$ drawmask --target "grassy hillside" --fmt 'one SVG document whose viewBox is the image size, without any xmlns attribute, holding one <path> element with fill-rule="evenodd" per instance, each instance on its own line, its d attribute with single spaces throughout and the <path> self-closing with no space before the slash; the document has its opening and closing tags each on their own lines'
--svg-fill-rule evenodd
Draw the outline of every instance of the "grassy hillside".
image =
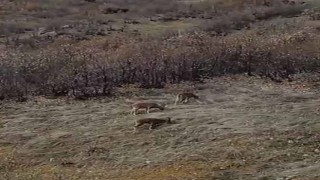
<svg viewBox="0 0 320 180">
<path fill-rule="evenodd" d="M 182 179 L 276 179 L 280 178 L 301 179 L 319 179 L 319 131 L 320 125 L 318 119 L 319 92 L 312 90 L 309 86 L 298 83 L 286 83 L 281 85 L 255 78 L 233 76 L 229 77 L 212 79 L 204 84 L 197 84 L 192 88 L 201 98 L 206 100 L 204 104 L 199 104 L 193 101 L 188 104 L 173 106 L 174 94 L 169 92 L 180 87 L 172 87 L 165 90 L 139 91 L 140 96 L 150 100 L 165 102 L 168 106 L 163 112 L 155 110 L 149 115 L 142 111 L 136 116 L 129 115 L 130 106 L 122 99 L 106 99 L 86 101 L 71 101 L 43 99 L 21 104 L 4 104 L 1 109 L 1 169 L 1 179 L 137 179 Z M 174 123 L 170 125 L 163 125 L 152 131 L 144 126 L 133 132 L 134 121 L 143 117 L 172 117 Z"/>
<path fill-rule="evenodd" d="M 320 24 L 320 5 L 318 1 L 246 0 L 206 0 L 202 1 L 142 0 L 131 1 L 126 0 L 1 0 L 0 6 L 0 179 L 26 180 L 43 179 L 99 179 L 176 180 L 195 179 L 204 180 L 251 179 L 268 180 L 279 179 L 304 180 L 319 179 L 320 133 L 319 114 Z M 142 111 L 137 116 L 129 115 L 130 106 L 126 98 L 146 99 L 167 103 L 166 109 L 146 114 Z M 161 126 L 151 132 L 142 126 L 135 134 L 133 130 L 134 121 L 143 117 L 172 117 L 174 123 Z M 175 95 L 183 91 L 197 92 L 204 101 L 201 105 L 193 101 L 188 104 L 173 106 Z"/>
</svg>

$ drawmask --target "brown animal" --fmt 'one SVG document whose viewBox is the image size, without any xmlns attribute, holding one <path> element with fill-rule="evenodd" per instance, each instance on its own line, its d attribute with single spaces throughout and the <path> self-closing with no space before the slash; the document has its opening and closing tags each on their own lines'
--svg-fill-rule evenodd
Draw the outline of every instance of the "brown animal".
<svg viewBox="0 0 320 180">
<path fill-rule="evenodd" d="M 289 5 L 300 5 L 298 4 L 302 5 L 306 3 L 305 1 L 299 0 L 282 0 L 282 3 Z"/>
<path fill-rule="evenodd" d="M 198 101 L 199 101 L 199 97 L 193 93 L 185 92 L 183 93 L 179 93 L 176 98 L 175 103 L 176 106 L 178 102 L 187 103 L 191 97 L 192 98 L 193 98 L 197 100 Z"/>
<path fill-rule="evenodd" d="M 170 117 L 168 117 L 164 119 L 156 118 L 148 118 L 138 119 L 135 124 L 134 129 L 135 132 L 137 128 L 137 127 L 141 126 L 145 124 L 149 124 L 149 130 L 151 130 L 155 128 L 157 126 L 159 126 L 165 123 L 171 124 L 172 122 Z"/>
<path fill-rule="evenodd" d="M 132 105 L 132 109 L 130 113 L 131 114 L 137 115 L 136 114 L 136 112 L 140 109 L 146 109 L 147 113 L 150 113 L 150 109 L 155 108 L 157 108 L 161 110 L 162 111 L 164 110 L 165 104 L 159 105 L 158 103 L 150 102 L 137 102 L 133 104 Z"/>
<path fill-rule="evenodd" d="M 127 103 L 132 105 L 133 104 L 139 102 L 144 102 L 149 100 L 145 98 L 134 98 L 130 99 L 126 98 L 124 101 Z"/>
</svg>

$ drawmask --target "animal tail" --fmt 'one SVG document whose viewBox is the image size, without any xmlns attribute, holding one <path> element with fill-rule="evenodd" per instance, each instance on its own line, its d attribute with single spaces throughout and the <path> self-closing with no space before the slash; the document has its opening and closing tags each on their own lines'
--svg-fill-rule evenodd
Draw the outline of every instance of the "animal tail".
<svg viewBox="0 0 320 180">
<path fill-rule="evenodd" d="M 176 105 L 181 98 L 181 94 L 179 94 L 176 96 L 175 105 Z"/>
</svg>

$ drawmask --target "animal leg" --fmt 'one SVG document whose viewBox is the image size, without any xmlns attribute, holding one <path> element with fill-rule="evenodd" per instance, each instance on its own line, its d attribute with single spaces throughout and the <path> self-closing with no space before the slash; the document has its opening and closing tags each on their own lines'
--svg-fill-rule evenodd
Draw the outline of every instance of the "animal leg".
<svg viewBox="0 0 320 180">
<path fill-rule="evenodd" d="M 149 130 L 151 130 L 155 128 L 157 126 L 155 124 L 151 123 L 149 127 Z"/>
<path fill-rule="evenodd" d="M 136 115 L 137 109 L 134 109 L 133 114 Z"/>
<path fill-rule="evenodd" d="M 134 112 L 134 108 L 133 108 L 130 110 L 130 114 L 133 114 Z"/>
<path fill-rule="evenodd" d="M 175 105 L 177 105 L 177 103 L 178 103 L 180 99 L 178 95 L 175 101 Z"/>
<path fill-rule="evenodd" d="M 150 107 L 146 108 L 147 113 L 149 114 L 150 112 L 150 108 L 148 108 Z"/>
<path fill-rule="evenodd" d="M 139 123 L 136 122 L 134 126 L 134 132 L 136 132 L 138 127 L 142 125 L 143 124 Z"/>
<path fill-rule="evenodd" d="M 189 98 L 185 98 L 184 103 L 188 103 L 189 102 Z"/>
</svg>

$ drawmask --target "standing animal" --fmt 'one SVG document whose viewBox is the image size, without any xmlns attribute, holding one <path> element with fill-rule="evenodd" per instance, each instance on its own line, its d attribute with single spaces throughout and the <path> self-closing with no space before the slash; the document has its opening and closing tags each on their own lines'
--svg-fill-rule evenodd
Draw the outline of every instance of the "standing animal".
<svg viewBox="0 0 320 180">
<path fill-rule="evenodd" d="M 136 115 L 136 112 L 140 109 L 146 109 L 147 113 L 150 113 L 150 109 L 155 108 L 157 108 L 161 110 L 162 111 L 164 110 L 165 106 L 165 104 L 161 104 L 161 105 L 157 103 L 151 102 L 137 102 L 133 104 L 132 105 L 132 111 L 131 109 L 130 114 L 132 114 Z"/>
<path fill-rule="evenodd" d="M 180 93 L 176 96 L 175 105 L 177 105 L 177 103 L 182 103 L 180 102 L 185 103 L 187 103 L 188 102 L 190 98 L 194 98 L 195 100 L 199 101 L 199 96 L 198 96 L 193 93 L 187 92 L 183 92 L 185 93 Z"/>
<path fill-rule="evenodd" d="M 159 118 L 146 118 L 138 119 L 136 122 L 134 127 L 134 131 L 136 131 L 137 127 L 141 126 L 145 124 L 149 124 L 149 130 L 151 130 L 155 128 L 157 126 L 159 126 L 165 123 L 172 124 L 171 118 L 169 117 L 163 119 Z"/>
</svg>

